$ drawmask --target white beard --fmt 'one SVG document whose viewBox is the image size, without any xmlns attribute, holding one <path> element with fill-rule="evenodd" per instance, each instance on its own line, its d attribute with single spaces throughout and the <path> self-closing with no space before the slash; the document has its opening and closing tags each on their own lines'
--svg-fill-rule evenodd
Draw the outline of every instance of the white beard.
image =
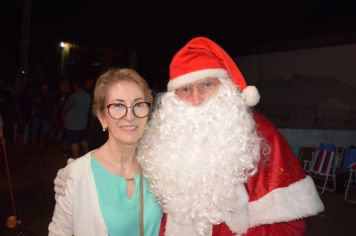
<svg viewBox="0 0 356 236">
<path fill-rule="evenodd" d="M 236 214 L 246 214 L 237 212 L 246 210 L 248 198 L 243 184 L 256 170 L 256 164 L 259 160 L 260 140 L 255 131 L 255 125 L 251 112 L 244 103 L 239 92 L 229 80 L 223 79 L 218 93 L 205 104 L 198 106 L 191 106 L 178 99 L 174 92 L 167 92 L 162 96 L 160 107 L 155 110 L 138 148 L 138 160 L 151 184 L 151 190 L 160 204 L 164 212 L 168 213 L 168 217 L 166 235 L 211 235 L 212 225 L 224 221 L 228 224 L 243 224 L 229 229 L 246 231 L 248 222 L 247 217 L 239 223 L 235 222 L 231 223 Z"/>
</svg>

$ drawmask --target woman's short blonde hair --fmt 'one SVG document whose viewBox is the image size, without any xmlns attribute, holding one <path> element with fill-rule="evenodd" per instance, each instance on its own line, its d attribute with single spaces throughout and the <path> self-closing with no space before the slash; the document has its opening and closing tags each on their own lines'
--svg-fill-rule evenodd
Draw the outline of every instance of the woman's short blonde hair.
<svg viewBox="0 0 356 236">
<path fill-rule="evenodd" d="M 151 103 L 153 102 L 153 98 L 151 90 L 148 84 L 145 79 L 138 74 L 135 70 L 127 68 L 112 68 L 102 74 L 97 80 L 95 85 L 93 102 L 92 109 L 92 113 L 96 116 L 99 111 L 105 108 L 108 91 L 112 86 L 118 82 L 123 81 L 131 81 L 137 84 L 142 91 L 144 95 L 145 101 Z"/>
</svg>

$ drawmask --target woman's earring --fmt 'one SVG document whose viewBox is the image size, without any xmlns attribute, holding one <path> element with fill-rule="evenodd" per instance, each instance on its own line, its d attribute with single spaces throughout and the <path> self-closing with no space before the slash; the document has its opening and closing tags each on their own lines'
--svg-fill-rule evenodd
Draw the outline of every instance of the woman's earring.
<svg viewBox="0 0 356 236">
<path fill-rule="evenodd" d="M 104 133 L 107 129 L 107 127 L 103 126 L 102 129 L 102 130 Z"/>
</svg>

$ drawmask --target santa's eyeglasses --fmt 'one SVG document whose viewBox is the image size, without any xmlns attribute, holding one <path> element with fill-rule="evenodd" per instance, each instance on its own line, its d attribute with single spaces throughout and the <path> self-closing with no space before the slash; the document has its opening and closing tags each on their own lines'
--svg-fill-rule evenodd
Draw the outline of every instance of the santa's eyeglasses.
<svg viewBox="0 0 356 236">
<path fill-rule="evenodd" d="M 132 111 L 135 117 L 140 118 L 144 118 L 148 116 L 151 111 L 150 106 L 152 105 L 148 102 L 139 102 L 133 105 L 134 106 L 129 107 L 124 104 L 120 103 L 113 103 L 109 104 L 106 106 L 109 114 L 111 118 L 118 120 L 126 116 L 127 112 L 128 112 L 128 108 L 132 109 Z"/>
<path fill-rule="evenodd" d="M 218 79 L 210 78 L 209 79 L 205 79 L 204 81 L 185 85 L 181 87 L 176 89 L 175 92 L 176 93 L 178 97 L 184 97 L 182 98 L 189 96 L 196 90 L 201 94 L 208 94 L 212 91 L 215 90 L 216 87 L 219 86 L 220 82 Z"/>
</svg>

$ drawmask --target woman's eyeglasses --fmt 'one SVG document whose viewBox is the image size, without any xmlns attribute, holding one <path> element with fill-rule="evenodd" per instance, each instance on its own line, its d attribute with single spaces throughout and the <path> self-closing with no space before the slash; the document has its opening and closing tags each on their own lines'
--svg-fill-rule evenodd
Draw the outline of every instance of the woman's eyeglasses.
<svg viewBox="0 0 356 236">
<path fill-rule="evenodd" d="M 139 102 L 133 105 L 134 106 L 129 107 L 124 104 L 120 103 L 113 103 L 109 104 L 106 106 L 109 114 L 111 118 L 118 120 L 122 118 L 127 115 L 128 109 L 129 108 L 131 108 L 133 113 L 135 117 L 139 118 L 143 118 L 147 117 L 150 113 L 151 112 L 150 107 L 151 104 L 148 102 Z"/>
</svg>

